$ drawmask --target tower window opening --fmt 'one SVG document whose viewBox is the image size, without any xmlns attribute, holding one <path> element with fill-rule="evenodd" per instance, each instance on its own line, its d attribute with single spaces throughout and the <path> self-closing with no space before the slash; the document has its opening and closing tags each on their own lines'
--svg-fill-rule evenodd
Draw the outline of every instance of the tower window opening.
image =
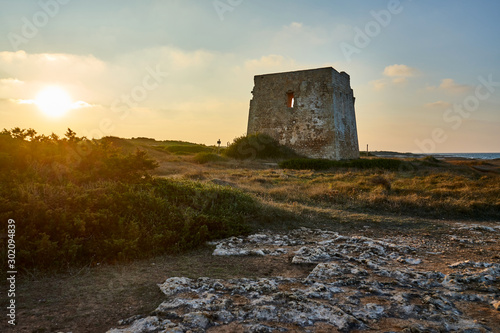
<svg viewBox="0 0 500 333">
<path fill-rule="evenodd" d="M 289 108 L 293 108 L 295 104 L 295 102 L 294 93 L 292 92 L 288 92 L 287 95 L 287 105 Z"/>
</svg>

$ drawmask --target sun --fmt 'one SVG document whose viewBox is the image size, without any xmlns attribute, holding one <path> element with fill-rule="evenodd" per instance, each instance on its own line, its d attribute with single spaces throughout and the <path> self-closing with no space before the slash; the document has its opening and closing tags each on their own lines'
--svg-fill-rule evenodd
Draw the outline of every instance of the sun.
<svg viewBox="0 0 500 333">
<path fill-rule="evenodd" d="M 51 117 L 61 117 L 71 109 L 73 104 L 71 98 L 67 92 L 63 88 L 52 86 L 54 87 L 48 87 L 39 92 L 35 100 L 35 103 L 40 110 L 45 114 Z"/>
</svg>

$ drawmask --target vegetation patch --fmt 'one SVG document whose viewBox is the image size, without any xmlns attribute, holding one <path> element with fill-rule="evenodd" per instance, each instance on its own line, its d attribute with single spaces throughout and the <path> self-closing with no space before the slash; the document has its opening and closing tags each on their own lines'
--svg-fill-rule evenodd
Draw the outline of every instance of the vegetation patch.
<svg viewBox="0 0 500 333">
<path fill-rule="evenodd" d="M 200 164 L 204 164 L 210 162 L 223 162 L 227 160 L 228 159 L 224 157 L 214 153 L 202 152 L 197 154 L 196 154 L 193 159 L 196 163 Z"/>
<path fill-rule="evenodd" d="M 266 134 L 259 133 L 246 136 L 242 136 L 234 139 L 233 142 L 224 152 L 226 156 L 237 159 L 282 159 L 299 157 L 300 156 L 288 147 L 281 145 L 278 141 Z"/>
<path fill-rule="evenodd" d="M 149 177 L 148 172 L 156 167 L 156 163 L 140 151 L 132 154 L 123 154 L 106 141 L 91 141 L 78 137 L 69 129 L 64 139 L 36 135 L 35 131 L 15 129 L 0 133 L 0 147 L 3 153 L 2 158 L 6 163 L 1 165 L 0 218 L 4 220 L 11 219 L 16 220 L 16 259 L 19 267 L 47 269 L 148 257 L 162 253 L 183 251 L 203 244 L 208 240 L 242 234 L 250 231 L 246 219 L 259 211 L 257 204 L 250 196 L 232 188 L 183 180 L 155 179 Z M 7 257 L 5 239 L 0 239 L 2 261 Z M 6 233 L 5 224 L 0 232 Z"/>
<path fill-rule="evenodd" d="M 420 161 L 420 163 L 427 166 L 438 167 L 444 166 L 442 162 L 431 155 L 429 155 L 417 160 L 418 161 Z"/>
<path fill-rule="evenodd" d="M 211 147 L 208 147 L 203 145 L 199 145 L 195 144 L 189 145 L 185 144 L 187 145 L 176 145 L 162 146 L 154 147 L 160 150 L 173 154 L 178 155 L 189 155 L 196 154 L 202 152 L 212 152 L 215 150 Z"/>
<path fill-rule="evenodd" d="M 242 177 L 231 179 L 239 180 L 238 187 L 255 195 L 272 204 L 277 203 L 310 209 L 321 215 L 325 212 L 347 211 L 366 214 L 371 216 L 392 215 L 430 218 L 467 220 L 471 219 L 492 220 L 497 221 L 500 217 L 500 180 L 497 174 L 472 172 L 467 168 L 450 165 L 439 168 L 420 166 L 411 170 L 390 171 L 377 169 L 332 169 L 324 171 L 300 170 L 284 169 L 277 179 L 274 170 L 255 171 Z M 307 213 L 301 217 L 306 221 L 311 221 L 311 215 Z"/>
<path fill-rule="evenodd" d="M 213 147 L 189 142 L 172 140 L 158 141 L 153 140 L 155 139 L 139 138 L 134 138 L 129 141 L 149 147 L 162 152 L 166 152 L 170 154 L 179 155 L 193 155 L 202 152 L 214 152 L 215 148 Z"/>
<path fill-rule="evenodd" d="M 175 154 L 179 155 L 183 155 L 194 154 L 202 152 L 212 152 L 213 148 L 200 145 L 197 145 L 193 146 L 169 146 L 165 148 L 166 151 Z"/>
<path fill-rule="evenodd" d="M 315 159 L 299 158 L 297 159 L 291 159 L 280 162 L 279 166 L 284 169 L 307 170 L 324 170 L 338 168 L 347 168 L 368 169 L 397 170 L 401 168 L 404 162 L 400 160 L 394 159 L 377 158 L 367 159 L 345 160 L 338 161 L 323 159 Z"/>
</svg>

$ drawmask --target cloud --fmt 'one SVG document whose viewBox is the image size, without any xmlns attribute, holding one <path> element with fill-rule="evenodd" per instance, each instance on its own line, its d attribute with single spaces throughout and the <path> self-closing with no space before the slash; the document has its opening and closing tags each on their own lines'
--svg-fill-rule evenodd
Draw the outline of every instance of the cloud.
<svg viewBox="0 0 500 333">
<path fill-rule="evenodd" d="M 55 84 L 63 86 L 71 95 L 86 100 L 93 98 L 97 95 L 109 93 L 109 87 L 113 83 L 112 75 L 108 75 L 112 70 L 108 64 L 91 55 L 84 56 L 58 53 L 28 53 L 23 51 L 15 52 L 0 52 L 0 73 L 5 73 L 6 78 L 0 79 L 0 98 L 4 98 L 20 100 L 28 100 L 34 98 L 38 92 L 46 86 Z"/>
<path fill-rule="evenodd" d="M 468 91 L 472 87 L 467 85 L 458 84 L 452 79 L 447 78 L 449 79 L 443 79 L 439 87 L 441 89 L 449 92 L 456 93 L 462 93 Z"/>
<path fill-rule="evenodd" d="M 203 67 L 209 66 L 216 60 L 217 56 L 215 53 L 202 49 L 191 51 L 186 51 L 175 47 L 167 46 L 161 46 L 163 47 L 158 47 L 143 49 L 130 53 L 125 54 L 117 58 L 116 64 L 122 67 L 127 67 L 132 66 L 140 69 L 141 70 L 146 66 L 152 66 L 159 64 L 165 69 L 171 72 L 192 69 L 196 70 Z"/>
<path fill-rule="evenodd" d="M 292 54 L 296 57 L 310 58 L 311 53 L 320 52 L 330 52 L 333 46 L 344 40 L 346 35 L 349 35 L 352 31 L 352 27 L 337 22 L 326 25 L 314 23 L 310 25 L 299 21 L 294 21 L 286 25 L 270 30 L 258 32 L 259 39 L 255 36 L 251 39 L 262 48 L 262 40 L 267 41 L 268 49 L 271 52 L 278 52 L 282 54 Z"/>
<path fill-rule="evenodd" d="M 446 109 L 451 107 L 452 105 L 451 103 L 443 101 L 435 101 L 437 102 L 428 103 L 424 105 L 425 108 L 432 109 Z"/>
<path fill-rule="evenodd" d="M 393 79 L 392 82 L 396 84 L 404 84 L 408 82 L 408 79 L 405 77 L 397 77 Z"/>
<path fill-rule="evenodd" d="M 394 64 L 396 65 L 387 66 L 384 70 L 383 74 L 388 77 L 404 78 L 416 76 L 418 74 L 418 70 L 402 64 Z"/>
<path fill-rule="evenodd" d="M 387 84 L 386 80 L 382 79 L 378 79 L 380 80 L 375 80 L 370 82 L 370 83 L 373 87 L 375 90 L 379 91 L 383 89 L 387 86 Z"/>
<path fill-rule="evenodd" d="M 403 85 L 408 82 L 408 78 L 416 76 L 420 73 L 417 69 L 401 64 L 396 64 L 385 67 L 383 74 L 386 77 L 376 80 L 369 82 L 375 90 L 379 91 L 383 89 L 390 84 L 395 85 Z"/>
<path fill-rule="evenodd" d="M 0 98 L 12 99 L 13 98 L 21 98 L 23 89 L 27 89 L 24 81 L 19 80 L 16 78 L 3 78 L 5 79 L 0 79 Z"/>
<path fill-rule="evenodd" d="M 294 60 L 280 55 L 276 55 L 272 54 L 272 55 L 263 56 L 258 59 L 253 59 L 245 61 L 243 67 L 246 72 L 253 73 L 252 75 L 275 72 L 285 71 L 292 70 L 296 70 L 298 65 Z"/>
<path fill-rule="evenodd" d="M 296 46 L 298 42 L 302 45 L 306 45 L 310 44 L 315 45 L 320 45 L 328 43 L 330 38 L 328 35 L 327 31 L 322 28 L 314 27 L 305 25 L 300 22 L 292 22 L 290 25 L 283 26 L 281 30 L 277 32 L 274 38 L 273 43 L 275 45 L 277 44 L 286 46 L 291 44 Z"/>
<path fill-rule="evenodd" d="M 303 27 L 303 23 L 296 22 L 292 22 L 289 27 L 293 29 L 301 29 Z"/>
<path fill-rule="evenodd" d="M 160 46 L 121 54 L 111 60 L 104 60 L 91 55 L 55 54 L 48 53 L 38 54 L 21 52 L 0 52 L 0 101 L 5 100 L 9 105 L 9 119 L 2 118 L 5 127 L 17 126 L 21 123 L 31 126 L 30 121 L 36 122 L 42 131 L 54 131 L 55 124 L 45 120 L 43 114 L 36 109 L 35 99 L 39 92 L 47 86 L 56 85 L 64 89 L 73 98 L 74 104 L 82 112 L 73 112 L 66 120 L 72 129 L 89 137 L 107 135 L 141 136 L 148 131 L 157 136 L 187 139 L 187 132 L 194 136 L 191 140 L 204 143 L 209 131 L 215 131 L 214 136 L 222 132 L 230 139 L 244 132 L 254 75 L 308 68 L 308 64 L 300 64 L 290 57 L 271 53 L 257 57 L 247 57 L 228 52 L 215 52 L 202 49 L 186 50 L 169 46 Z M 112 119 L 113 132 L 99 133 L 99 125 L 103 119 Z M 215 130 L 207 129 L 207 124 L 212 124 Z M 297 24 L 295 29 L 304 29 Z"/>
<path fill-rule="evenodd" d="M 428 91 L 440 91 L 445 92 L 451 94 L 460 94 L 465 93 L 473 89 L 473 87 L 468 85 L 461 84 L 457 84 L 453 79 L 447 78 L 442 80 L 440 85 L 438 87 L 434 86 L 429 86 L 425 89 Z"/>
<path fill-rule="evenodd" d="M 204 50 L 185 51 L 174 47 L 158 47 L 139 50 L 130 53 L 122 54 L 111 61 L 104 61 L 92 55 L 80 55 L 57 53 L 28 53 L 24 51 L 12 52 L 0 52 L 0 71 L 5 77 L 0 77 L 0 98 L 23 100 L 33 99 L 41 89 L 49 85 L 57 85 L 62 87 L 77 100 L 81 100 L 90 105 L 109 105 L 116 99 L 125 94 L 130 94 L 133 88 L 145 85 L 163 87 L 171 80 L 170 92 L 178 90 L 176 85 L 185 87 L 198 85 L 197 80 L 206 81 L 200 76 L 215 77 L 212 66 L 214 62 L 219 60 L 214 53 Z M 162 81 L 157 85 L 155 79 L 160 76 L 156 74 L 153 79 L 145 77 L 162 72 Z M 156 95 L 159 99 L 165 92 L 161 93 L 160 88 Z M 152 98 L 154 94 L 148 91 L 148 100 Z M 168 73 L 171 77 L 165 78 L 164 73 Z M 225 57 L 219 63 L 224 63 Z"/>
<path fill-rule="evenodd" d="M 15 78 L 8 78 L 4 79 L 0 79 L 0 85 L 22 85 L 24 82 Z"/>
<path fill-rule="evenodd" d="M 86 102 L 82 101 L 77 101 L 72 104 L 72 108 L 74 109 L 85 108 L 94 107 L 94 105 L 92 105 Z"/>
<path fill-rule="evenodd" d="M 76 101 L 71 104 L 71 109 L 89 108 L 97 106 L 98 105 L 92 105 L 84 101 Z M 17 104 L 21 104 L 36 105 L 37 101 L 33 99 L 9 99 L 10 102 Z"/>
<path fill-rule="evenodd" d="M 51 54 L 47 53 L 29 54 L 24 51 L 19 51 L 15 52 L 0 52 L 0 72 L 8 73 L 10 77 L 24 81 L 37 79 L 46 80 L 48 76 L 51 80 L 58 80 L 69 76 L 78 77 L 91 74 L 98 75 L 102 73 L 106 68 L 106 64 L 102 61 L 90 55 L 84 56 L 55 53 Z"/>
<path fill-rule="evenodd" d="M 35 100 L 27 99 L 9 99 L 9 101 L 17 104 L 35 104 Z"/>
</svg>

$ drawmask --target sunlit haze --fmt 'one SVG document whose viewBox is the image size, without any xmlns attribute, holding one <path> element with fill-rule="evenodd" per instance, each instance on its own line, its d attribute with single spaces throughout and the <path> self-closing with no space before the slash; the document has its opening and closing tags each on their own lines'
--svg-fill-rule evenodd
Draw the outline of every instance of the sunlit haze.
<svg viewBox="0 0 500 333">
<path fill-rule="evenodd" d="M 40 133 L 62 135 L 69 127 L 81 136 L 98 138 L 103 136 L 142 137 L 188 141 L 213 145 L 220 139 L 224 144 L 246 132 L 254 75 L 331 66 L 350 75 L 356 101 L 356 114 L 360 149 L 412 152 L 500 152 L 500 27 L 498 23 L 499 1 L 330 1 L 262 0 L 222 1 L 95 1 L 2 1 L 0 16 L 0 128 L 33 128 Z"/>
<path fill-rule="evenodd" d="M 34 103 L 42 112 L 51 117 L 58 117 L 62 116 L 71 109 L 72 105 L 71 99 L 69 95 L 62 89 L 57 87 L 48 87 L 38 93 Z"/>
</svg>

